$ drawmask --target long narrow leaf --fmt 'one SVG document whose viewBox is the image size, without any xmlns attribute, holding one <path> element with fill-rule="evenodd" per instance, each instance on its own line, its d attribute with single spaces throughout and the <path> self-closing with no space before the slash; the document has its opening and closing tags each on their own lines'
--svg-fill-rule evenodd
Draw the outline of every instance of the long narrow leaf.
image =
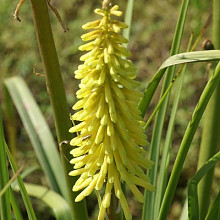
<svg viewBox="0 0 220 220">
<path fill-rule="evenodd" d="M 206 61 L 210 61 L 219 60 L 220 58 L 220 50 L 209 50 L 207 51 L 201 51 L 187 52 L 174 55 L 170 57 L 161 65 L 160 69 L 174 65 L 186 63 L 199 62 Z"/>
<path fill-rule="evenodd" d="M 176 158 L 168 185 L 165 194 L 161 207 L 159 215 L 159 220 L 163 220 L 166 219 L 173 199 L 174 194 L 179 178 L 184 162 L 196 131 L 199 123 L 207 105 L 209 100 L 217 85 L 219 81 L 220 77 L 220 63 L 218 63 L 215 73 L 209 81 L 204 90 L 200 98 L 192 116 L 192 118 L 188 125 L 182 141 Z"/>
<path fill-rule="evenodd" d="M 212 61 L 216 60 L 220 60 L 220 50 L 211 50 L 209 51 L 202 51 L 190 52 L 182 53 L 169 57 L 161 66 L 157 72 L 149 83 L 144 93 L 144 95 L 139 104 L 139 108 L 143 117 L 145 114 L 153 96 L 160 82 L 160 81 L 164 74 L 167 68 L 168 67 L 179 64 L 189 63 L 198 62 Z"/>
<path fill-rule="evenodd" d="M 206 161 L 218 151 L 219 147 L 220 120 L 219 114 L 220 106 L 220 82 L 215 90 L 215 91 L 210 100 L 205 113 L 204 120 L 202 135 L 201 139 L 199 155 L 197 168 L 199 169 Z M 211 196 L 213 177 L 214 169 L 211 169 L 199 184 L 198 193 L 199 197 L 200 215 L 200 219 L 204 219 L 208 211 Z M 212 7 L 213 7 L 212 28 L 212 41 L 214 45 L 215 49 L 220 49 L 220 24 L 219 26 L 220 20 L 220 0 L 213 0 Z M 213 73 L 212 69 L 209 73 Z"/>
<path fill-rule="evenodd" d="M 162 65 L 159 70 L 153 78 L 145 91 L 143 99 L 141 100 L 139 104 L 139 108 L 142 112 L 142 116 L 144 116 L 146 110 L 149 105 L 155 91 L 162 77 L 166 70 L 166 68 L 172 65 L 194 62 L 199 62 L 211 60 L 219 60 L 220 58 L 219 53 L 220 55 L 220 51 L 216 50 L 214 51 L 205 51 L 189 52 L 176 55 L 172 56 L 165 61 Z M 159 145 L 159 140 L 153 142 L 158 144 L 156 145 Z M 156 133 L 154 132 L 158 137 L 159 133 L 158 130 Z M 147 219 L 149 217 L 144 217 Z M 159 128 L 162 129 L 162 127 Z M 155 148 L 154 151 L 156 151 Z M 158 149 L 157 152 L 159 152 Z"/>
<path fill-rule="evenodd" d="M 220 191 L 219 191 L 217 196 L 209 210 L 209 211 L 205 219 L 206 220 L 212 220 L 216 218 L 216 219 L 220 219 Z"/>
<path fill-rule="evenodd" d="M 57 193 L 43 186 L 33 184 L 25 183 L 25 187 L 29 196 L 32 196 L 39 199 L 45 203 L 47 204 L 47 206 L 51 208 L 57 220 L 71 220 L 71 214 L 69 206 L 65 199 L 62 197 Z M 15 185 L 14 190 L 18 191 L 20 187 L 16 186 Z"/>
<path fill-rule="evenodd" d="M 20 208 L 14 194 L 13 190 L 12 190 L 10 186 L 10 200 L 13 211 L 14 216 L 16 220 L 23 220 L 23 216 L 22 216 Z"/>
<path fill-rule="evenodd" d="M 2 121 L 1 108 L 0 111 L 0 190 L 1 190 L 5 187 L 9 180 L 8 169 L 7 165 L 6 154 L 4 144 L 4 134 L 3 130 Z M 0 215 L 1 219 L 5 219 L 9 220 L 12 219 L 11 212 L 9 194 L 9 189 L 7 189 L 5 193 L 0 197 Z"/>
<path fill-rule="evenodd" d="M 188 216 L 190 220 L 195 220 L 199 219 L 199 213 L 198 196 L 197 187 L 199 183 L 201 180 L 212 167 L 219 161 L 220 161 L 220 152 L 219 152 L 213 156 L 207 163 L 200 168 L 191 180 L 188 187 Z"/>
<path fill-rule="evenodd" d="M 53 139 L 52 135 L 46 122 L 30 91 L 25 83 L 22 78 L 16 76 L 6 80 L 5 83 L 22 120 L 26 130 L 32 143 L 37 156 L 40 163 L 46 175 L 53 190 L 61 194 L 67 199 L 67 192 L 66 188 L 64 175 L 60 159 L 56 145 Z"/>
<path fill-rule="evenodd" d="M 154 213 L 155 218 L 157 217 L 165 190 L 165 188 L 167 181 L 168 177 L 169 161 L 169 156 L 168 156 L 170 149 L 172 141 L 174 127 L 177 109 L 182 89 L 183 80 L 185 74 L 186 64 L 184 64 L 180 70 L 178 72 L 174 78 L 171 84 L 172 85 L 174 80 L 175 83 L 176 79 L 177 78 L 177 82 L 175 94 L 175 98 L 174 99 L 169 122 L 165 140 L 163 151 L 158 178 L 158 184 L 156 193 L 155 204 L 155 215 Z M 191 45 L 192 45 L 193 35 L 191 35 L 188 46 L 187 51 L 190 51 Z M 178 76 L 181 74 L 182 75 L 178 78 Z M 163 96 L 167 93 L 165 92 Z"/>
<path fill-rule="evenodd" d="M 20 173 L 17 177 L 17 179 L 20 191 L 26 208 L 28 215 L 29 220 L 37 220 L 32 205 L 30 201 L 30 199 L 27 193 L 27 191 L 21 178 Z M 11 165 L 13 171 L 15 174 L 18 170 L 17 166 L 12 156 L 6 143 L 4 143 L 5 148 Z"/>
</svg>

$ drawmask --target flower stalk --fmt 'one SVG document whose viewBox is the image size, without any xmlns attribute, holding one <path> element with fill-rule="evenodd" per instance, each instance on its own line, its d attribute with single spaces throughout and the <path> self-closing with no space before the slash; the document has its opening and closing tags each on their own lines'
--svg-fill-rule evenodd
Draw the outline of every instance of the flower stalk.
<svg viewBox="0 0 220 220">
<path fill-rule="evenodd" d="M 70 133 L 77 133 L 77 136 L 71 140 L 70 144 L 77 147 L 72 149 L 70 153 L 75 157 L 70 161 L 74 166 L 74 170 L 70 172 L 71 177 L 80 175 L 80 177 L 73 187 L 73 191 L 83 190 L 76 198 L 77 203 L 90 194 L 93 190 L 97 190 L 101 195 L 102 199 L 98 219 L 101 220 L 105 218 L 106 210 L 111 206 L 112 191 L 118 199 L 127 220 L 133 219 L 132 218 L 127 201 L 121 187 L 121 183 L 125 182 L 140 203 L 144 203 L 144 197 L 137 186 L 141 186 L 149 190 L 154 191 L 154 187 L 150 184 L 149 179 L 144 171 L 150 168 L 153 164 L 150 160 L 146 159 L 146 153 L 143 147 L 147 146 L 146 136 L 143 128 L 144 124 L 137 107 L 142 94 L 134 89 L 139 85 L 135 80 L 136 74 L 136 67 L 128 58 L 132 54 L 122 45 L 129 42 L 126 38 L 122 37 L 120 33 L 121 29 L 127 28 L 127 24 L 111 18 L 114 16 L 119 17 L 123 14 L 118 9 L 118 5 L 112 6 L 108 1 L 104 1 L 103 5 L 103 9 L 96 9 L 95 13 L 103 18 L 88 23 L 82 26 L 84 30 L 93 30 L 81 36 L 83 41 L 89 42 L 79 47 L 79 50 L 88 52 L 79 58 L 84 62 L 75 72 L 75 78 L 81 79 L 80 88 L 76 94 L 79 100 L 73 107 L 77 112 L 71 116 L 71 119 L 77 123 L 70 129 Z"/>
</svg>

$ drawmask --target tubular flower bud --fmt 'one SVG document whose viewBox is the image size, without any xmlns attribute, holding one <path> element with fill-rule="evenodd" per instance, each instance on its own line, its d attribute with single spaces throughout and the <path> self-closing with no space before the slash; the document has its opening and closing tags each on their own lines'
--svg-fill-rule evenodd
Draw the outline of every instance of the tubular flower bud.
<svg viewBox="0 0 220 220">
<path fill-rule="evenodd" d="M 93 29 L 89 32 L 82 35 L 82 40 L 88 42 L 78 48 L 86 53 L 79 59 L 85 62 L 75 72 L 76 79 L 81 79 L 80 88 L 76 93 L 79 100 L 72 108 L 79 111 L 71 116 L 72 120 L 76 120 L 80 122 L 69 129 L 71 133 L 77 132 L 77 136 L 71 140 L 70 144 L 77 147 L 70 152 L 74 158 L 70 161 L 74 166 L 74 170 L 69 174 L 73 176 L 81 175 L 73 187 L 73 191 L 82 190 L 80 194 L 76 197 L 76 201 L 80 201 L 94 190 L 104 190 L 98 219 L 102 220 L 111 201 L 111 194 L 114 193 L 119 200 L 127 220 L 132 218 L 125 196 L 121 188 L 121 183 L 125 182 L 139 202 L 143 202 L 144 198 L 137 185 L 153 192 L 154 188 L 150 183 L 145 171 L 151 167 L 153 163 L 147 159 L 143 146 L 147 145 L 146 137 L 138 108 L 138 103 L 142 95 L 140 92 L 134 91 L 138 84 L 134 79 L 136 77 L 134 64 L 127 57 L 131 56 L 129 50 L 122 45 L 129 41 L 120 35 L 120 30 L 128 27 L 125 23 L 112 19 L 110 15 L 117 16 L 121 16 L 122 12 L 118 10 L 118 5 L 102 9 L 96 9 L 95 13 L 103 17 L 99 20 L 94 21 L 81 26 L 86 30 Z"/>
</svg>

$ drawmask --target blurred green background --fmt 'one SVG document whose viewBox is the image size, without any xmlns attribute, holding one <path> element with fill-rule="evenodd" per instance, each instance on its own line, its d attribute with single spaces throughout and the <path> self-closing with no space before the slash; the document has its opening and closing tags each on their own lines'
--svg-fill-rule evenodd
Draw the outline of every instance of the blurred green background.
<svg viewBox="0 0 220 220">
<path fill-rule="evenodd" d="M 11 76 L 18 75 L 22 76 L 28 84 L 36 99 L 52 131 L 55 134 L 51 108 L 49 102 L 44 77 L 35 75 L 33 71 L 34 65 L 37 73 L 44 74 L 42 65 L 38 49 L 29 1 L 25 2 L 20 11 L 21 22 L 20 23 L 13 19 L 13 14 L 18 1 L 10 1 L 2 0 L 0 10 L 0 80 Z M 132 53 L 131 60 L 137 65 L 137 79 L 140 83 L 139 90 L 144 90 L 148 82 L 168 56 L 172 41 L 181 1 L 177 0 L 138 0 L 134 2 L 134 10 L 129 47 Z M 69 30 L 65 34 L 55 15 L 49 8 L 53 32 L 62 73 L 70 111 L 75 101 L 75 93 L 78 88 L 79 81 L 74 79 L 74 72 L 79 64 L 79 57 L 83 54 L 77 50 L 82 43 L 80 36 L 85 32 L 80 27 L 85 23 L 93 20 L 97 17 L 93 12 L 94 9 L 101 6 L 101 0 L 96 1 L 92 0 L 88 1 L 84 0 L 62 0 L 64 1 L 53 0 L 52 5 L 56 7 Z M 184 87 L 177 115 L 175 133 L 172 149 L 171 161 L 174 161 L 181 139 L 191 115 L 193 109 L 207 80 L 207 64 L 188 64 L 184 83 Z M 181 176 L 169 219 L 178 219 L 185 199 L 187 182 L 194 173 L 197 166 L 198 149 L 200 141 L 201 129 L 198 130 L 194 139 L 193 146 L 190 151 Z M 186 22 L 181 50 L 182 53 L 186 50 L 190 35 L 193 32 L 196 38 L 201 31 L 211 13 L 212 7 L 210 1 L 201 1 L 197 0 L 190 4 L 189 12 Z M 17 131 L 16 138 L 16 159 L 19 165 L 32 166 L 38 164 L 37 160 L 22 124 L 17 115 L 14 125 Z M 33 200 L 39 219 L 53 219 L 52 214 L 48 212 L 44 205 L 36 200 Z M 88 208 L 90 216 L 93 217 L 97 212 L 95 194 L 87 199 Z M 32 182 L 48 185 L 46 179 L 41 171 L 38 171 L 29 177 Z M 131 198 L 129 202 L 134 216 L 140 220 L 141 206 L 136 201 Z M 208 25 L 204 35 L 195 50 L 201 50 L 202 41 L 211 37 L 211 29 Z M 158 90 L 151 104 L 150 109 L 145 118 L 147 118 L 155 106 L 159 97 L 160 91 Z M 116 1 L 122 11 L 126 11 L 126 5 L 127 1 Z M 1 106 L 4 102 L 1 86 L 0 91 L 0 96 Z M 150 141 L 152 130 L 151 126 L 147 132 Z M 219 181 L 220 173 L 216 168 L 216 175 Z M 171 99 L 172 99 L 176 92 L 172 92 Z M 170 120 L 167 116 L 166 121 Z"/>
</svg>

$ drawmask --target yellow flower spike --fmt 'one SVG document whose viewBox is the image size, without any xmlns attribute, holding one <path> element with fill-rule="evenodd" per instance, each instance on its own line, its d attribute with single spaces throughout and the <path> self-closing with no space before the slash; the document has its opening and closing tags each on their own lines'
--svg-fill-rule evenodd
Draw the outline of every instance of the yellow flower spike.
<svg viewBox="0 0 220 220">
<path fill-rule="evenodd" d="M 74 158 L 71 161 L 75 169 L 68 174 L 74 176 L 81 175 L 73 187 L 73 191 L 83 190 L 77 197 L 75 201 L 80 201 L 87 196 L 95 189 L 99 191 L 104 189 L 104 193 L 99 211 L 98 220 L 104 220 L 106 209 L 110 206 L 112 193 L 114 193 L 118 199 L 125 215 L 126 220 L 131 220 L 132 218 L 127 201 L 121 187 L 123 181 L 130 189 L 139 202 L 143 202 L 143 195 L 139 190 L 137 185 L 153 192 L 154 188 L 150 183 L 146 173 L 153 163 L 145 158 L 146 152 L 141 146 L 147 146 L 146 137 L 141 116 L 137 107 L 143 93 L 133 90 L 139 85 L 134 79 L 136 76 L 136 68 L 131 60 L 127 59 L 131 54 L 123 44 L 129 41 L 120 35 L 121 29 L 127 28 L 127 24 L 111 18 L 111 16 L 121 16 L 122 12 L 119 11 L 118 4 L 112 7 L 107 0 L 103 3 L 103 9 L 96 9 L 95 13 L 101 17 L 100 19 L 83 25 L 83 29 L 91 31 L 82 35 L 82 40 L 87 42 L 78 48 L 82 51 L 87 52 L 79 58 L 84 62 L 75 72 L 75 77 L 80 80 L 79 89 L 76 93 L 78 100 L 72 109 L 79 111 L 71 116 L 71 120 L 79 121 L 68 131 L 77 133 L 77 137 L 73 138 L 70 143 L 75 148 L 70 151 Z"/>
</svg>

